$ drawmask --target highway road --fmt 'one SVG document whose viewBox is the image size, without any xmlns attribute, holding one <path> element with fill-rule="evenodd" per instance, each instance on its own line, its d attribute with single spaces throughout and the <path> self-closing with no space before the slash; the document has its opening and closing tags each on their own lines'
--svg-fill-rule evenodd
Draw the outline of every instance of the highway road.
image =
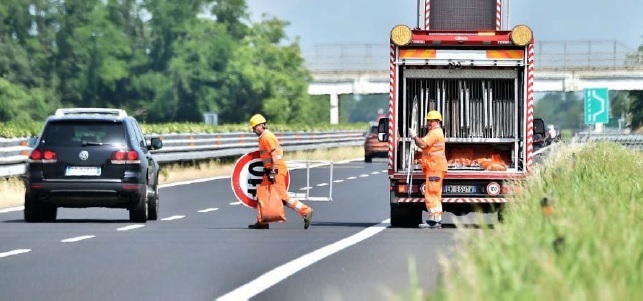
<svg viewBox="0 0 643 301">
<path fill-rule="evenodd" d="M 287 209 L 287 221 L 282 224 L 271 224 L 271 230 L 249 230 L 246 226 L 254 221 L 255 211 L 240 204 L 231 191 L 229 177 L 164 186 L 161 190 L 160 220 L 141 224 L 129 223 L 127 210 L 94 208 L 88 209 L 60 209 L 56 223 L 27 224 L 22 220 L 22 210 L 0 210 L 0 300 L 156 300 L 388 300 L 409 290 L 409 259 L 415 260 L 420 285 L 425 292 L 434 289 L 439 279 L 439 253 L 447 257 L 459 232 L 472 230 L 447 227 L 440 229 L 405 229 L 389 228 L 388 182 L 384 160 L 366 164 L 359 160 L 334 164 L 333 202 L 308 202 L 316 211 L 309 230 L 303 230 L 303 220 L 293 211 Z M 328 166 L 310 169 L 310 196 L 328 195 Z M 291 170 L 291 192 L 303 192 L 306 185 L 305 169 Z"/>
</svg>

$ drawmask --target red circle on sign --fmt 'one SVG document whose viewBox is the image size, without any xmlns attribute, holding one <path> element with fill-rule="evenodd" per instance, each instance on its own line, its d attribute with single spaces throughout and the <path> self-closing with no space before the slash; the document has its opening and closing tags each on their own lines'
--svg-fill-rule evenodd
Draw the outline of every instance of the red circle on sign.
<svg viewBox="0 0 643 301">
<path fill-rule="evenodd" d="M 498 183 L 494 182 L 490 182 L 487 186 L 487 193 L 491 196 L 496 196 L 500 194 L 500 186 Z"/>
<path fill-rule="evenodd" d="M 256 208 L 257 204 L 256 197 L 256 189 L 261 182 L 264 173 L 259 151 L 253 151 L 242 156 L 237 160 L 233 168 L 231 179 L 231 186 L 234 194 L 241 203 L 248 207 Z M 286 173 L 286 187 L 289 188 L 289 173 Z"/>
</svg>

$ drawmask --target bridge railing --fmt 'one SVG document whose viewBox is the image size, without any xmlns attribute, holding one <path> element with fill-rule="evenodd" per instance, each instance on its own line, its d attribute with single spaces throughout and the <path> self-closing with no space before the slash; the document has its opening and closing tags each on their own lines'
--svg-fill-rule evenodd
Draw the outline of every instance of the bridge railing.
<svg viewBox="0 0 643 301">
<path fill-rule="evenodd" d="M 643 69 L 643 51 L 633 49 L 622 43 L 614 40 L 598 41 L 589 41 L 536 41 L 535 52 L 535 68 L 543 70 L 610 70 Z M 342 71 L 376 71 L 387 70 L 389 66 L 389 46 L 385 44 L 319 44 L 302 52 L 308 68 L 313 72 Z"/>
</svg>

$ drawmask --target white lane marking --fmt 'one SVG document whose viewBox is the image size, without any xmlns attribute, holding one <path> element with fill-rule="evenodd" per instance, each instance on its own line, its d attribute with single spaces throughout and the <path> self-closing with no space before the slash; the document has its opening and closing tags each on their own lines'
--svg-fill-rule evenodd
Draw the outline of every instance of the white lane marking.
<svg viewBox="0 0 643 301">
<path fill-rule="evenodd" d="M 228 204 L 230 205 L 240 205 L 243 203 L 240 201 L 236 201 L 238 202 L 232 202 Z"/>
<path fill-rule="evenodd" d="M 389 170 L 383 170 L 380 172 L 385 173 L 389 172 L 387 171 Z"/>
<path fill-rule="evenodd" d="M 19 211 L 24 210 L 24 206 L 19 206 L 15 207 L 8 208 L 2 209 L 0 209 L 0 213 L 6 213 L 15 211 Z"/>
<path fill-rule="evenodd" d="M 230 178 L 230 176 L 221 176 L 217 177 L 214 177 L 185 181 L 163 184 L 159 185 L 159 188 L 165 188 L 169 187 L 185 185 L 197 183 L 205 182 L 222 179 Z"/>
<path fill-rule="evenodd" d="M 326 186 L 329 184 L 327 183 L 321 183 L 316 185 L 316 186 L 321 187 Z"/>
<path fill-rule="evenodd" d="M 373 171 L 375 172 L 371 172 L 371 174 L 375 175 L 381 173 L 377 171 Z"/>
<path fill-rule="evenodd" d="M 346 178 L 349 180 L 355 179 L 358 177 L 351 176 L 351 177 Z"/>
<path fill-rule="evenodd" d="M 171 216 L 166 218 L 160 219 L 164 221 L 168 221 L 184 218 L 185 216 L 183 215 L 173 215 L 175 216 Z"/>
<path fill-rule="evenodd" d="M 86 235 L 84 236 L 80 236 L 67 239 L 64 239 L 60 241 L 64 243 L 69 242 L 75 242 L 88 239 L 93 238 L 96 236 L 94 235 Z"/>
<path fill-rule="evenodd" d="M 142 225 L 138 224 L 140 225 L 131 225 L 123 227 L 117 229 L 117 231 L 126 231 L 143 227 L 146 225 Z"/>
<path fill-rule="evenodd" d="M 16 249 L 18 250 L 13 250 L 8 252 L 0 253 L 0 258 L 7 257 L 13 255 L 15 255 L 29 252 L 32 250 L 28 249 Z"/>
<path fill-rule="evenodd" d="M 215 211 L 219 209 L 220 208 L 209 208 L 201 210 L 198 211 L 199 213 L 203 213 Z"/>
<path fill-rule="evenodd" d="M 344 181 L 345 180 L 335 180 L 332 182 L 336 183 L 340 183 Z"/>
<path fill-rule="evenodd" d="M 298 189 L 300 190 L 309 190 L 313 188 L 314 187 L 304 187 L 302 188 Z"/>
<path fill-rule="evenodd" d="M 366 174 L 362 174 L 358 177 L 367 177 L 370 175 Z"/>
<path fill-rule="evenodd" d="M 255 296 L 291 276 L 297 272 L 325 258 L 377 234 L 385 229 L 389 226 L 389 218 L 379 224 L 367 228 L 351 236 L 311 252 L 278 267 L 264 274 L 244 285 L 216 299 L 216 301 L 239 300 L 247 300 Z"/>
</svg>

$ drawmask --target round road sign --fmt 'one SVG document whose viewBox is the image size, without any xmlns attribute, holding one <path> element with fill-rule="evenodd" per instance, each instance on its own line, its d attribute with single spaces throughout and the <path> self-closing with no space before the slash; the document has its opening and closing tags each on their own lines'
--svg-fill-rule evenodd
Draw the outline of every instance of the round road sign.
<svg viewBox="0 0 643 301">
<path fill-rule="evenodd" d="M 259 151 L 257 150 L 246 154 L 240 157 L 235 163 L 231 177 L 231 186 L 234 194 L 240 202 L 247 206 L 247 207 L 256 208 L 257 204 L 256 197 L 256 190 L 263 178 L 264 170 L 260 157 Z M 286 177 L 286 187 L 289 188 L 289 175 L 287 172 Z"/>
</svg>

